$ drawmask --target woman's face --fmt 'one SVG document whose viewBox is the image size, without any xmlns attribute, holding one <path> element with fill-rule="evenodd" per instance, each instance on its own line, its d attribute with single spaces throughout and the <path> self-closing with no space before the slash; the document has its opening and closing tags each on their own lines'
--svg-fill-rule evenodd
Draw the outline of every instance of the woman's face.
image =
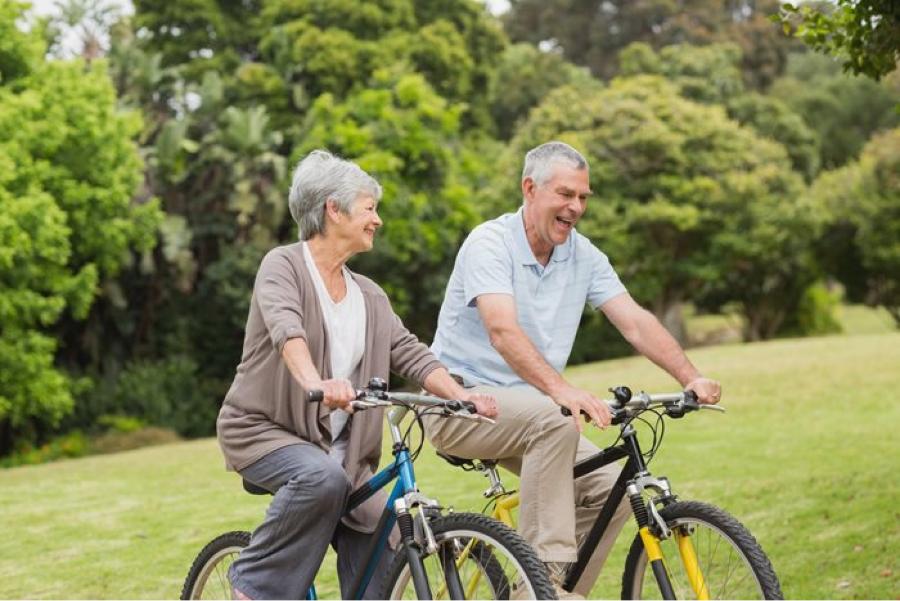
<svg viewBox="0 0 900 601">
<path fill-rule="evenodd" d="M 373 197 L 366 195 L 359 195 L 352 206 L 349 215 L 342 215 L 338 223 L 334 224 L 340 236 L 349 242 L 354 252 L 364 252 L 372 249 L 374 242 L 375 232 L 383 223 L 377 212 L 377 202 Z"/>
</svg>

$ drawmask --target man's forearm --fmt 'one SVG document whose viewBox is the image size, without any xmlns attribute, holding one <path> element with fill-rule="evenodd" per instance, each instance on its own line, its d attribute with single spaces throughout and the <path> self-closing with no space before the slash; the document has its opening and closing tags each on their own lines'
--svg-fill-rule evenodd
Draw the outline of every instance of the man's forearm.
<svg viewBox="0 0 900 601">
<path fill-rule="evenodd" d="M 624 334 L 629 343 L 639 352 L 648 358 L 671 375 L 683 386 L 684 386 L 702 375 L 690 361 L 682 348 L 672 335 L 667 331 L 653 314 L 645 311 L 645 315 L 638 320 L 635 328 L 630 332 Z"/>
<path fill-rule="evenodd" d="M 553 392 L 566 383 L 560 374 L 549 365 L 525 333 L 519 328 L 508 328 L 502 331 L 492 333 L 490 337 L 492 345 L 504 359 L 511 368 L 524 380 L 545 394 L 553 396 Z"/>
</svg>

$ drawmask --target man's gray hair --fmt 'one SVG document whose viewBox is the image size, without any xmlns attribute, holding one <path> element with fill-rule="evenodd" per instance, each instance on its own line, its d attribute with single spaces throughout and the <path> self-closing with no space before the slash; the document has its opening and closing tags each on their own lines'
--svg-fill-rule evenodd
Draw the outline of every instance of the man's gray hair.
<svg viewBox="0 0 900 601">
<path fill-rule="evenodd" d="M 577 170 L 587 169 L 588 163 L 581 153 L 568 144 L 557 141 L 552 141 L 540 145 L 530 150 L 526 155 L 522 175 L 522 180 L 529 176 L 537 185 L 542 185 L 551 179 L 554 167 L 560 164 L 565 165 Z"/>
<path fill-rule="evenodd" d="M 356 199 L 361 195 L 368 195 L 379 201 L 382 195 L 382 188 L 376 180 L 354 163 L 340 158 L 325 150 L 313 150 L 299 162 L 294 171 L 289 197 L 289 207 L 292 217 L 298 225 L 300 240 L 307 240 L 324 232 L 325 222 L 325 205 L 327 200 L 333 200 L 344 214 L 349 214 Z"/>
</svg>

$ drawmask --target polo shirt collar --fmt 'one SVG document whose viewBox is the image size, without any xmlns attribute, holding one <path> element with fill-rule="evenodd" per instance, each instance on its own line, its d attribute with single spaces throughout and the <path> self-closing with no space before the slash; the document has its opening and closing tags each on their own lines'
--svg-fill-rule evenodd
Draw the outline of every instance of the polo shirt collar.
<svg viewBox="0 0 900 601">
<path fill-rule="evenodd" d="M 524 205 L 517 210 L 513 217 L 512 229 L 514 253 L 517 261 L 523 265 L 541 265 L 535 257 L 527 238 L 525 230 L 523 213 L 524 209 Z M 564 244 L 555 246 L 551 255 L 550 262 L 562 262 L 567 260 L 571 252 L 571 248 L 574 241 L 575 231 L 574 228 Z"/>
</svg>

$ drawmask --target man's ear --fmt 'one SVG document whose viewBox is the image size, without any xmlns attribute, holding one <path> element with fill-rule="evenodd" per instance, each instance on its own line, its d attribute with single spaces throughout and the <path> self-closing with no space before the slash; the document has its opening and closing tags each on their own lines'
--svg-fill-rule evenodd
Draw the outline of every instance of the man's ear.
<svg viewBox="0 0 900 601">
<path fill-rule="evenodd" d="M 536 186 L 536 184 L 530 176 L 526 176 L 526 177 L 522 179 L 521 184 L 522 195 L 525 200 L 530 202 L 532 200 Z"/>
</svg>

